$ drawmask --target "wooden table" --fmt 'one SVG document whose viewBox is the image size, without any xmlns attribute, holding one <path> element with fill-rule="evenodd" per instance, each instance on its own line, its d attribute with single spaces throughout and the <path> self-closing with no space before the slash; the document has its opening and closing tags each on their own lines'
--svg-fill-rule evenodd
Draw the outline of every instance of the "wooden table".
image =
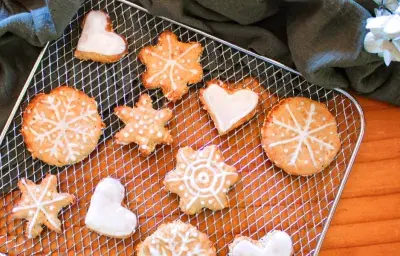
<svg viewBox="0 0 400 256">
<path fill-rule="evenodd" d="M 366 133 L 355 163 L 326 237 L 320 255 L 325 256 L 348 255 L 400 255 L 400 108 L 383 103 L 363 98 L 357 97 L 364 110 L 366 122 Z"/>
</svg>

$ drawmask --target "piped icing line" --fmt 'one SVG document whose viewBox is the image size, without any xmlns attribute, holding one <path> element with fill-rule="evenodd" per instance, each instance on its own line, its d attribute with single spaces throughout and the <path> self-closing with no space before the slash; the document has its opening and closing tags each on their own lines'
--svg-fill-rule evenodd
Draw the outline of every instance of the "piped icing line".
<svg viewBox="0 0 400 256">
<path fill-rule="evenodd" d="M 283 140 L 279 141 L 279 140 L 269 144 L 268 147 L 272 148 L 279 145 L 283 145 L 294 141 L 298 141 L 294 151 L 291 156 L 290 163 L 292 165 L 296 165 L 301 148 L 304 143 L 310 156 L 312 162 L 315 167 L 317 167 L 317 163 L 315 157 L 315 155 L 310 144 L 308 140 L 318 143 L 320 147 L 325 147 L 328 149 L 333 150 L 334 148 L 332 145 L 312 135 L 313 134 L 335 125 L 335 122 L 328 123 L 314 129 L 309 130 L 310 126 L 313 121 L 313 117 L 315 113 L 315 104 L 311 104 L 303 127 L 299 123 L 289 106 L 287 104 L 285 107 L 291 118 L 295 127 L 294 127 L 276 119 L 275 117 L 273 120 L 273 124 L 277 125 L 290 131 L 298 134 L 298 135 L 290 139 Z"/>
</svg>

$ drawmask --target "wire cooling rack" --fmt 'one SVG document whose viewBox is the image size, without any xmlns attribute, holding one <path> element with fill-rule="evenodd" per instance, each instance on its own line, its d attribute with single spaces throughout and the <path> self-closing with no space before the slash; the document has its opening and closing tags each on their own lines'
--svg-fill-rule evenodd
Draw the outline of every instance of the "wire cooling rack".
<svg viewBox="0 0 400 256">
<path fill-rule="evenodd" d="M 60 39 L 50 43 L 43 50 L 29 78 L 1 137 L 1 160 L 0 189 L 2 193 L 0 215 L 0 252 L 21 255 L 133 255 L 134 246 L 154 232 L 161 223 L 177 219 L 193 224 L 208 235 L 217 248 L 218 255 L 226 255 L 228 246 L 236 235 L 245 235 L 257 240 L 273 229 L 285 230 L 292 236 L 296 255 L 317 255 L 350 171 L 363 136 L 364 122 L 362 110 L 356 101 L 344 91 L 323 89 L 304 80 L 296 71 L 199 31 L 165 18 L 153 17 L 140 7 L 127 2 L 89 0 L 85 2 L 71 22 Z M 96 99 L 106 128 L 97 148 L 86 160 L 72 166 L 57 168 L 32 159 L 26 150 L 20 133 L 22 112 L 30 100 L 38 93 L 48 92 L 62 84 L 74 86 Z M 325 103 L 337 121 L 342 147 L 336 159 L 322 173 L 309 177 L 291 177 L 275 166 L 268 160 L 260 145 L 260 131 L 265 115 L 278 100 L 293 96 L 304 96 Z M 188 216 L 179 211 L 177 197 L 164 191 L 162 183 L 165 174 L 174 168 L 174 156 L 179 148 L 188 145 L 198 149 L 211 144 L 217 144 L 222 151 L 227 163 L 236 166 L 240 173 L 240 182 L 229 191 L 230 208 L 214 212 L 206 210 L 196 216 Z M 201 60 L 204 70 L 204 81 L 192 86 L 188 94 L 175 104 L 166 102 L 159 90 L 148 91 L 141 85 L 140 75 L 146 68 L 137 60 L 137 53 L 143 46 L 156 43 L 158 33 L 168 29 L 177 34 L 182 41 L 198 41 L 205 47 Z M 25 177 L 38 182 L 49 172 L 58 174 L 60 191 L 75 194 L 78 200 L 75 204 L 65 208 L 58 217 L 62 220 L 63 233 L 58 234 L 45 228 L 39 238 L 27 239 L 23 236 L 24 221 L 11 219 L 10 213 L 21 194 L 15 187 L 19 178 Z M 137 146 L 131 145 L 122 147 L 113 143 L 112 136 L 124 126 L 113 113 L 113 108 L 118 105 L 133 105 L 141 93 L 150 93 L 156 108 L 169 107 L 174 111 L 174 117 L 169 124 L 175 143 L 171 146 L 161 146 L 148 158 L 139 157 Z M 199 102 L 197 89 L 210 79 L 217 79 L 244 84 L 261 94 L 263 108 L 252 120 L 225 136 L 219 136 L 213 124 Z M 84 224 L 84 219 L 94 188 L 101 179 L 110 175 L 121 180 L 126 189 L 126 205 L 139 216 L 139 230 L 130 238 L 122 240 L 107 238 L 88 231 Z M 110 14 L 116 32 L 125 36 L 129 44 L 129 54 L 116 64 L 102 64 L 76 60 L 73 55 L 81 31 L 80 26 L 85 13 L 93 9 L 103 10 Z M 259 83 L 254 83 L 249 77 L 256 79 Z"/>
</svg>

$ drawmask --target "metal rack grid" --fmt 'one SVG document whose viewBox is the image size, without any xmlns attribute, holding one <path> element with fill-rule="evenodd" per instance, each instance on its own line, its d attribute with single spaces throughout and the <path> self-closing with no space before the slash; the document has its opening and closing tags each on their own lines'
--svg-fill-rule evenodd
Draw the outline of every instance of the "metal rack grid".
<svg viewBox="0 0 400 256">
<path fill-rule="evenodd" d="M 203 232 L 207 233 L 217 248 L 218 255 L 226 255 L 228 245 L 238 233 L 258 239 L 272 229 L 286 230 L 292 237 L 295 247 L 295 255 L 314 255 L 318 253 L 355 158 L 364 133 L 364 120 L 362 110 L 356 101 L 344 91 L 324 89 L 305 81 L 297 72 L 278 63 L 196 30 L 165 18 L 152 16 L 140 7 L 125 1 L 104 0 L 100 1 L 87 0 L 70 23 L 61 38 L 46 45 L 35 66 L 0 138 L 1 167 L 0 184 L 2 207 L 0 211 L 0 252 L 27 255 L 36 253 L 66 255 L 111 254 L 132 255 L 134 246 L 153 232 L 160 223 L 175 219 L 181 219 L 196 226 Z M 38 160 L 33 160 L 25 148 L 20 132 L 22 112 L 30 100 L 38 93 L 47 92 L 63 84 L 72 85 L 96 99 L 106 128 L 97 148 L 86 160 L 75 165 L 61 168 L 52 167 Z M 304 96 L 325 103 L 337 119 L 342 146 L 338 156 L 325 171 L 310 177 L 291 177 L 271 163 L 261 149 L 259 131 L 266 113 L 279 99 L 292 96 Z M 215 212 L 206 210 L 197 215 L 187 216 L 178 210 L 178 198 L 165 192 L 162 186 L 163 176 L 174 167 L 174 155 L 180 147 L 189 145 L 195 148 L 200 148 L 214 143 L 220 147 L 228 163 L 236 166 L 241 174 L 241 181 L 229 191 L 230 208 Z M 172 30 L 183 41 L 198 41 L 204 46 L 204 52 L 201 60 L 204 70 L 203 82 L 192 86 L 187 96 L 175 104 L 167 103 L 159 90 L 148 91 L 140 84 L 140 75 L 145 69 L 135 56 L 144 45 L 154 44 L 159 33 L 167 29 Z M 20 195 L 15 189 L 18 178 L 25 177 L 38 182 L 49 172 L 58 174 L 61 191 L 76 194 L 79 202 L 64 209 L 59 216 L 63 223 L 63 232 L 58 234 L 45 229 L 37 239 L 23 238 L 24 221 L 11 219 L 10 212 Z M 160 146 L 150 158 L 139 157 L 135 145 L 121 147 L 112 143 L 112 137 L 123 125 L 113 114 L 113 107 L 125 104 L 131 106 L 144 91 L 153 98 L 156 109 L 167 106 L 173 109 L 175 116 L 169 126 L 177 141 L 172 147 Z M 225 136 L 218 136 L 213 124 L 199 102 L 197 91 L 207 80 L 214 79 L 252 84 L 245 77 L 253 77 L 261 83 L 252 88 L 261 94 L 263 110 L 251 121 Z M 106 238 L 88 231 L 84 225 L 84 216 L 94 189 L 100 179 L 109 175 L 119 178 L 126 187 L 126 205 L 138 214 L 140 227 L 133 237 L 122 240 Z M 125 36 L 129 44 L 129 54 L 116 64 L 102 64 L 79 61 L 72 56 L 80 34 L 80 25 L 85 14 L 92 9 L 103 10 L 110 14 L 116 32 Z"/>
</svg>

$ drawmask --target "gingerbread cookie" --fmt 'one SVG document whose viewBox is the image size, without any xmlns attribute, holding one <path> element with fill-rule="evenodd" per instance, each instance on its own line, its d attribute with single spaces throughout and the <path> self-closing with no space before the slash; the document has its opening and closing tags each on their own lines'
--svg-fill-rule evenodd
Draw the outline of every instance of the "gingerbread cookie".
<svg viewBox="0 0 400 256">
<path fill-rule="evenodd" d="M 90 60 L 103 63 L 111 63 L 119 60 L 128 53 L 128 46 L 125 38 L 113 32 L 112 22 L 108 14 L 102 11 L 97 10 L 93 10 L 86 15 L 82 24 L 82 33 L 79 39 L 75 53 L 75 57 L 82 60 Z"/>
<path fill-rule="evenodd" d="M 37 158 L 51 165 L 62 166 L 72 164 L 80 161 L 87 157 L 95 148 L 102 133 L 102 129 L 104 125 L 97 110 L 97 104 L 94 99 L 90 98 L 86 94 L 71 87 L 62 86 L 53 90 L 48 94 L 39 94 L 30 102 L 23 114 L 22 130 L 21 131 L 28 150 L 31 152 L 33 158 Z"/>
<path fill-rule="evenodd" d="M 26 230 L 25 235 L 29 238 L 33 238 L 39 235 L 43 229 L 42 224 L 46 225 L 48 228 L 57 232 L 61 232 L 61 223 L 57 216 L 62 207 L 64 207 L 74 202 L 75 196 L 65 193 L 57 193 L 57 176 L 48 174 L 39 185 L 37 185 L 31 181 L 26 179 L 22 179 L 18 182 L 18 186 L 21 192 L 21 199 L 12 210 L 12 217 L 29 220 L 26 224 Z"/>
<path fill-rule="evenodd" d="M 172 118 L 172 111 L 167 108 L 159 110 L 153 109 L 151 98 L 146 94 L 140 95 L 140 98 L 135 107 L 120 106 L 115 108 L 114 111 L 119 118 L 127 125 L 115 135 L 116 142 L 119 144 L 125 145 L 133 142 L 139 145 L 139 150 L 143 156 L 147 156 L 154 151 L 157 144 L 171 144 L 173 140 L 169 130 L 165 126 L 168 121 Z"/>
<path fill-rule="evenodd" d="M 289 174 L 306 176 L 318 173 L 328 166 L 335 157 L 341 145 L 340 139 L 337 130 L 337 125 L 335 119 L 325 105 L 307 98 L 297 97 L 282 100 L 270 111 L 264 123 L 262 130 L 262 141 L 263 147 L 270 160 Z"/>
<path fill-rule="evenodd" d="M 100 234 L 111 237 L 120 238 L 125 238 L 133 234 L 137 225 L 137 219 L 136 215 L 126 208 L 121 205 L 124 197 L 125 191 L 124 187 L 118 180 L 108 177 L 99 182 L 92 196 L 90 206 L 85 219 L 85 223 L 88 228 Z"/>
<path fill-rule="evenodd" d="M 291 256 L 293 253 L 293 244 L 290 236 L 286 232 L 276 230 L 269 233 L 259 241 L 250 239 L 250 238 L 243 236 L 237 237 L 229 247 L 229 256 Z"/>
<path fill-rule="evenodd" d="M 259 100 L 258 94 L 247 88 L 241 88 L 229 89 L 228 85 L 219 80 L 207 81 L 207 87 L 200 90 L 200 99 L 204 105 L 204 109 L 208 111 L 220 135 L 223 135 L 246 122 L 254 116 L 257 112 L 258 98 Z"/>
<path fill-rule="evenodd" d="M 175 221 L 170 223 L 161 225 L 152 235 L 148 237 L 141 243 L 137 246 L 137 256 L 153 256 L 157 255 L 162 256 L 173 256 L 177 255 L 182 256 L 216 256 L 216 250 L 212 243 L 209 239 L 206 234 L 200 232 L 193 226 L 179 221 Z"/>
<path fill-rule="evenodd" d="M 195 151 L 189 147 L 180 148 L 178 152 L 176 168 L 167 174 L 164 180 L 164 184 L 167 190 L 180 196 L 180 209 L 187 214 L 194 214 L 200 212 L 202 208 L 207 208 L 213 210 L 219 210 L 228 206 L 228 199 L 226 194 L 229 188 L 237 182 L 238 178 L 238 174 L 236 168 L 228 165 L 224 163 L 224 159 L 220 151 L 215 145 L 205 147 L 203 150 Z"/>
<path fill-rule="evenodd" d="M 167 99 L 174 102 L 182 98 L 182 96 L 188 92 L 188 84 L 193 84 L 201 81 L 203 74 L 202 66 L 199 63 L 203 48 L 200 43 L 196 42 L 183 43 L 179 41 L 176 35 L 170 31 L 164 31 L 159 36 L 157 45 L 144 47 L 139 53 L 138 57 L 142 63 L 146 65 L 146 72 L 143 73 L 142 77 L 142 81 L 145 87 L 149 89 L 161 88 L 164 94 Z"/>
</svg>

